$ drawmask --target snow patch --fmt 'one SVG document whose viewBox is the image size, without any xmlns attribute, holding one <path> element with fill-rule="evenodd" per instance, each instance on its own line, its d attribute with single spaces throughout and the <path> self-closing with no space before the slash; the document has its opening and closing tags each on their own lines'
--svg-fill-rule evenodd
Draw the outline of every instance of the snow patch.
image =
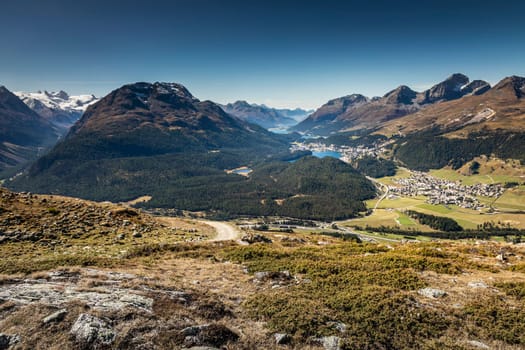
<svg viewBox="0 0 525 350">
<path fill-rule="evenodd" d="M 99 100 L 93 95 L 80 95 L 70 96 L 64 91 L 55 92 L 41 91 L 36 92 L 14 92 L 18 97 L 31 108 L 40 103 L 46 107 L 53 110 L 60 110 L 70 112 L 84 112 L 87 108 L 89 106 L 97 102 Z"/>
<path fill-rule="evenodd" d="M 477 123 L 491 119 L 496 113 L 493 109 L 489 108 L 486 108 L 474 115 L 471 119 L 464 123 L 464 125 L 472 124 Z"/>
</svg>

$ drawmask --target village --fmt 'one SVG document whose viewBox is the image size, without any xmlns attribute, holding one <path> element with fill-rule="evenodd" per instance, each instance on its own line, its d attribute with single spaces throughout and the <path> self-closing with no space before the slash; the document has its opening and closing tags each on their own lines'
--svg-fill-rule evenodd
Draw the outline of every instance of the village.
<svg viewBox="0 0 525 350">
<path fill-rule="evenodd" d="M 476 184 L 471 186 L 463 185 L 458 181 L 450 181 L 436 178 L 426 173 L 417 171 L 412 173 L 410 177 L 398 179 L 394 181 L 401 186 L 389 186 L 388 189 L 392 196 L 424 196 L 428 197 L 427 202 L 431 204 L 440 205 L 456 205 L 460 207 L 476 210 L 481 210 L 486 206 L 478 200 L 477 197 L 497 198 L 501 196 L 504 190 L 501 184 Z"/>
<path fill-rule="evenodd" d="M 317 153 L 333 152 L 334 156 L 345 162 L 349 163 L 355 160 L 366 156 L 377 157 L 384 152 L 382 145 L 377 145 L 372 147 L 368 147 L 361 145 L 354 147 L 344 145 L 338 146 L 332 144 L 328 145 L 319 142 L 313 143 L 306 143 L 296 142 L 291 145 L 290 150 L 291 152 L 308 150 Z"/>
<path fill-rule="evenodd" d="M 486 184 L 464 185 L 459 181 L 451 181 L 434 177 L 425 172 L 413 171 L 409 177 L 405 178 L 396 179 L 395 182 L 398 186 L 388 186 L 389 199 L 403 196 L 408 197 L 423 196 L 427 197 L 427 203 L 435 205 L 455 205 L 464 208 L 476 210 L 481 210 L 487 207 L 485 204 L 481 203 L 478 197 L 492 198 L 496 199 L 502 195 L 504 190 L 501 184 Z M 316 154 L 330 155 L 336 157 L 345 162 L 350 163 L 365 156 L 378 157 L 385 151 L 384 145 L 375 145 L 371 147 L 360 145 L 355 147 L 347 146 L 326 145 L 320 142 L 310 143 L 303 143 L 297 142 L 292 144 L 290 149 L 292 152 L 309 150 Z"/>
</svg>

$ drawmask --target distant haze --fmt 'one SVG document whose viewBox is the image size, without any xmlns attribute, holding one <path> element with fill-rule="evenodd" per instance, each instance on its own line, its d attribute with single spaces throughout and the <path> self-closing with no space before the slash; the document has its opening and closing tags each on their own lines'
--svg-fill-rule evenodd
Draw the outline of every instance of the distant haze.
<svg viewBox="0 0 525 350">
<path fill-rule="evenodd" d="M 12 91 L 64 90 L 73 95 L 91 93 L 102 96 L 124 84 L 139 81 L 169 81 L 182 83 L 199 98 L 225 103 L 237 100 L 245 100 L 278 108 L 317 108 L 329 99 L 354 93 L 370 96 L 381 95 L 403 83 L 420 91 L 456 72 L 464 73 L 473 79 L 483 79 L 493 83 L 509 75 L 525 75 L 525 46 L 523 42 L 523 20 L 525 1 L 506 2 L 462 0 L 391 1 L 291 0 L 181 0 L 163 1 L 115 0 L 109 1 L 21 0 L 3 2 L 0 14 L 0 30 L 2 34 L 2 54 L 0 58 L 0 82 Z"/>
</svg>

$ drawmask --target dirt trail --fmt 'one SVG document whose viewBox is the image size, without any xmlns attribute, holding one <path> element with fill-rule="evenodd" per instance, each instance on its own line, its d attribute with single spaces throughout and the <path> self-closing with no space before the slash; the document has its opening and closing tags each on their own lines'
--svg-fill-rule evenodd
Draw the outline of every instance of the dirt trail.
<svg viewBox="0 0 525 350">
<path fill-rule="evenodd" d="M 167 225 L 177 229 L 190 229 L 196 226 L 198 227 L 200 232 L 209 237 L 208 242 L 212 242 L 234 240 L 239 240 L 242 234 L 240 230 L 232 224 L 225 222 L 206 220 L 193 220 L 189 222 L 178 218 L 164 216 L 166 217 L 157 217 L 157 220 Z"/>
<path fill-rule="evenodd" d="M 217 236 L 209 240 L 213 242 L 219 241 L 236 240 L 240 238 L 241 232 L 235 227 L 225 222 L 211 221 L 200 221 L 205 224 L 213 227 L 217 231 Z"/>
</svg>

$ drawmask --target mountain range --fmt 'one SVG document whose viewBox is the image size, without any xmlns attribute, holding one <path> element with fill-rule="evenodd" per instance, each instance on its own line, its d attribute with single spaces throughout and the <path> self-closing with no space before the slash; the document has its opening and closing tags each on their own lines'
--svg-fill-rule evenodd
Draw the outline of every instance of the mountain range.
<svg viewBox="0 0 525 350">
<path fill-rule="evenodd" d="M 342 218 L 355 215 L 364 208 L 361 201 L 374 195 L 373 186 L 350 166 L 344 167 L 336 161 L 304 157 L 308 152 L 290 154 L 290 142 L 298 140 L 298 134 L 278 135 L 250 122 L 253 111 L 259 111 L 258 118 L 282 122 L 286 113 L 293 114 L 299 111 L 281 111 L 240 101 L 225 107 L 209 101 L 200 101 L 183 86 L 175 83 L 142 83 L 123 85 L 96 102 L 89 104 L 84 114 L 69 130 L 66 136 L 47 153 L 34 162 L 24 173 L 5 183 L 14 190 L 67 195 L 96 200 L 124 201 L 143 196 L 153 197 L 144 206 L 214 212 L 218 215 L 285 215 L 304 218 Z M 455 74 L 421 93 L 406 86 L 400 86 L 381 97 L 371 98 L 355 94 L 331 100 L 293 128 L 302 132 L 331 136 L 317 142 L 356 146 L 388 141 L 389 155 L 396 163 L 418 170 L 434 169 L 450 166 L 458 168 L 479 155 L 525 160 L 525 78 L 514 76 L 505 78 L 493 87 L 481 80 L 470 81 L 464 74 Z M 29 161 L 58 141 L 62 130 L 48 118 L 39 115 L 6 89 L 0 90 L 1 163 L 4 168 Z M 237 175 L 234 170 L 243 166 L 250 175 L 246 177 Z M 66 94 L 45 94 L 64 100 Z M 286 162 L 302 157 L 299 162 Z M 391 161 L 388 166 L 395 169 Z"/>
<path fill-rule="evenodd" d="M 274 134 L 261 127 L 229 115 L 213 102 L 197 100 L 184 86 L 173 83 L 134 83 L 115 90 L 88 108 L 81 118 L 70 130 L 66 137 L 49 152 L 34 163 L 27 172 L 6 183 L 9 188 L 40 193 L 60 194 L 96 200 L 124 201 L 143 196 L 150 196 L 151 200 L 142 206 L 214 212 L 218 215 L 282 215 L 303 218 L 344 218 L 353 216 L 366 209 L 362 201 L 375 196 L 375 187 L 349 165 L 335 159 L 318 159 L 310 156 L 291 163 L 282 160 L 292 159 L 288 146 L 295 136 Z M 253 171 L 248 178 L 226 170 L 249 166 Z"/>
<path fill-rule="evenodd" d="M 369 98 L 360 94 L 354 94 L 330 100 L 307 118 L 291 129 L 300 132 L 318 135 L 328 135 L 332 133 L 365 129 L 373 129 L 385 122 L 415 113 L 429 106 L 448 101 L 456 100 L 471 95 L 477 96 L 485 93 L 491 88 L 489 83 L 481 80 L 470 81 L 468 77 L 462 74 L 456 73 L 441 82 L 422 92 L 417 92 L 404 85 L 400 86 L 381 97 Z"/>
<path fill-rule="evenodd" d="M 437 169 L 447 166 L 457 169 L 477 156 L 492 155 L 505 159 L 517 159 L 525 163 L 525 78 L 516 76 L 506 77 L 492 87 L 486 82 L 479 80 L 470 81 L 464 74 L 455 73 L 445 80 L 422 92 L 417 92 L 406 86 L 401 86 L 389 92 L 382 97 L 369 98 L 359 94 L 355 94 L 331 100 L 292 129 L 308 134 L 329 136 L 325 139 L 320 139 L 323 143 L 354 146 L 389 139 L 392 156 L 399 163 L 412 169 L 422 170 Z"/>
<path fill-rule="evenodd" d="M 98 99 L 93 95 L 81 95 L 71 96 L 62 90 L 58 92 L 39 91 L 37 92 L 15 92 L 16 95 L 29 107 L 38 114 L 53 124 L 64 133 L 79 119 L 89 105 L 95 103 Z"/>
<path fill-rule="evenodd" d="M 281 128 L 292 126 L 305 119 L 312 111 L 303 110 L 298 108 L 294 109 L 278 109 L 269 107 L 264 105 L 252 104 L 245 101 L 235 101 L 237 102 L 221 105 L 224 111 L 238 118 L 261 126 L 268 129 Z"/>
<path fill-rule="evenodd" d="M 379 127 L 377 132 L 387 135 L 399 134 L 404 135 L 434 128 L 438 128 L 443 131 L 458 136 L 466 137 L 472 132 L 482 130 L 498 130 L 525 131 L 525 78 L 514 76 L 503 79 L 491 88 L 483 88 L 458 99 L 447 100 L 429 105 L 419 110 L 415 114 L 403 116 L 395 120 L 388 121 Z"/>
</svg>

